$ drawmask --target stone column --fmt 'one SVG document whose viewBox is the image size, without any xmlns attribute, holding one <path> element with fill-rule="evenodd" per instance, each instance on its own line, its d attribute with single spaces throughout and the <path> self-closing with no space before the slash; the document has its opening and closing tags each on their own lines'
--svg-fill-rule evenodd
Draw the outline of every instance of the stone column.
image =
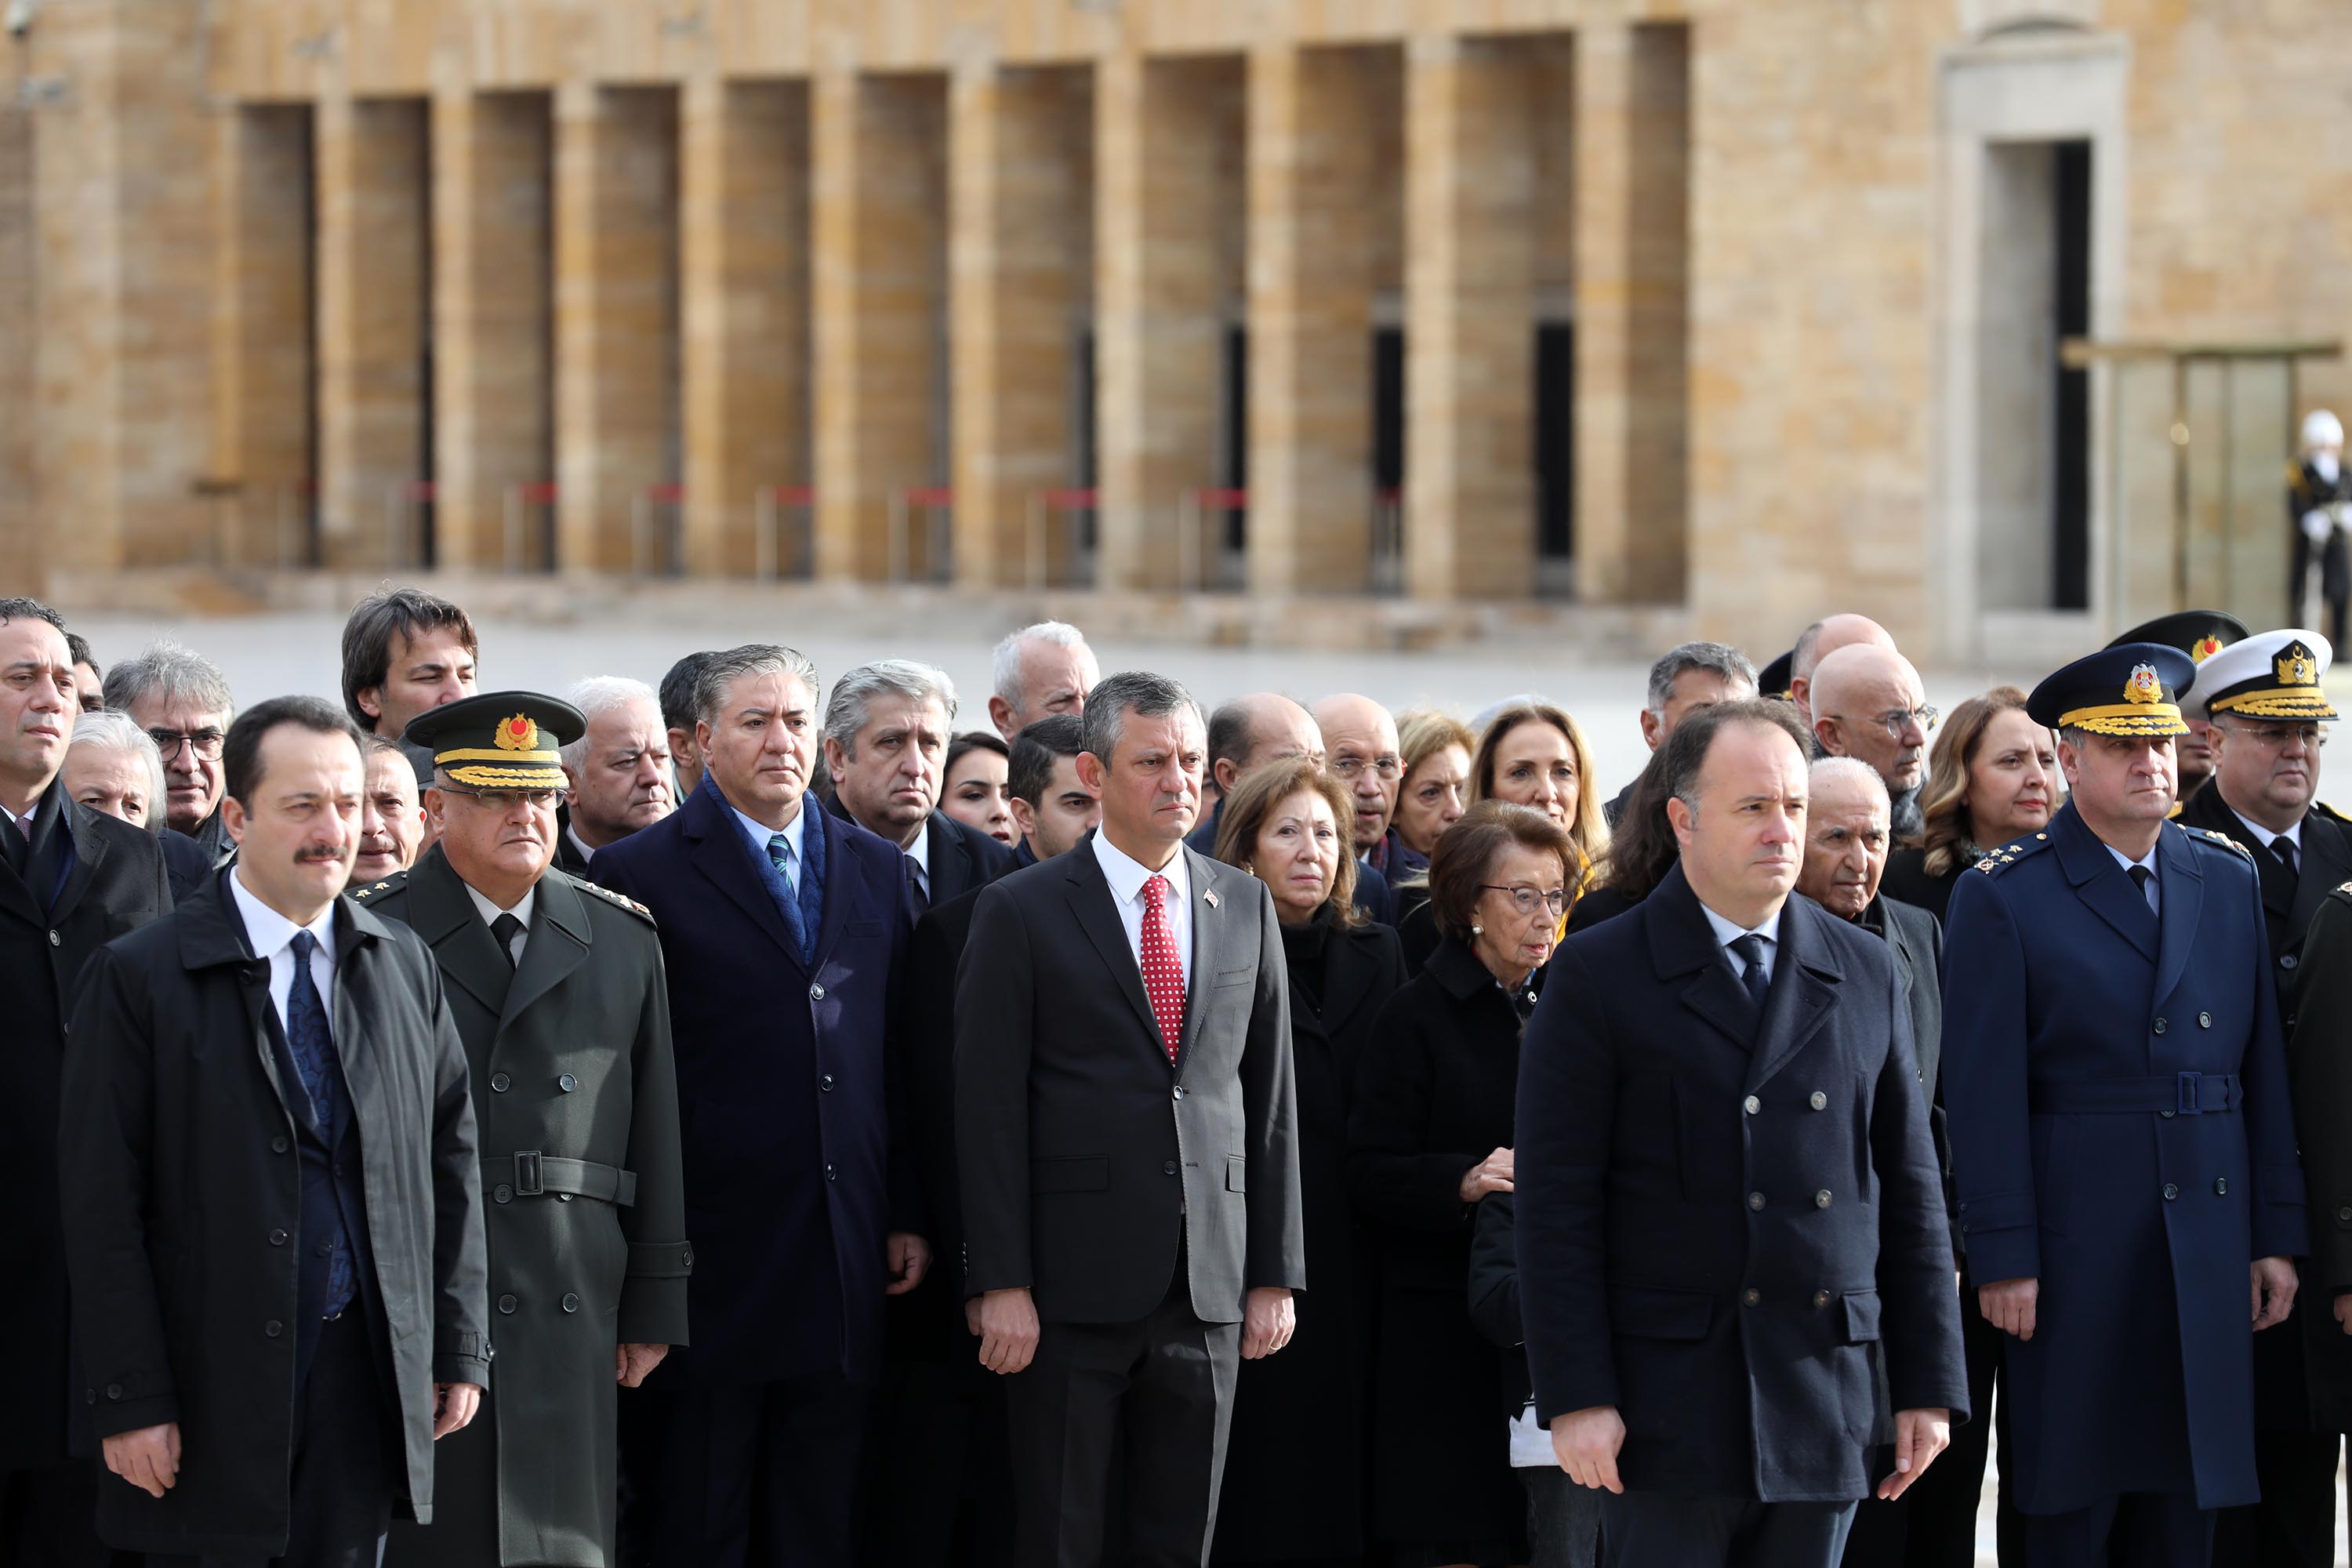
<svg viewBox="0 0 2352 1568">
<path fill-rule="evenodd" d="M 566 571 L 623 572 L 658 569 L 665 561 L 666 539 L 636 537 L 639 505 L 650 487 L 677 479 L 677 95 L 670 89 L 620 89 L 575 81 L 557 90 L 555 174 L 558 510 L 558 564 Z"/>
<path fill-rule="evenodd" d="M 313 468 L 311 443 L 311 111 L 305 106 L 236 106 L 215 119 L 213 474 L 228 490 L 215 512 L 222 558 L 239 563 L 268 566 L 298 564 L 306 557 Z"/>
<path fill-rule="evenodd" d="M 1526 596 L 1535 581 L 1533 341 L 1538 226 L 1532 65 L 1517 43 L 1416 38 L 1408 49 L 1408 495 L 1405 584 L 1414 595 L 1433 598 Z"/>
<path fill-rule="evenodd" d="M 424 329 L 428 236 L 425 182 L 425 110 L 421 100 L 368 100 L 336 95 L 320 100 L 317 110 L 318 416 L 320 449 L 320 549 L 322 564 L 394 570 L 415 565 L 404 490 L 425 472 Z"/>
<path fill-rule="evenodd" d="M 843 69 L 820 73 L 813 87 L 814 344 L 818 574 L 830 579 L 881 580 L 892 571 L 891 495 L 931 482 L 938 473 L 944 246 L 943 95 L 937 77 L 861 76 Z M 918 577 L 932 570 L 924 517 L 909 516 L 899 564 Z"/>
<path fill-rule="evenodd" d="M 0 342 L 17 346 L 0 357 L 0 558 L 11 563 L 6 575 L 22 585 L 14 592 L 37 594 L 45 591 L 42 571 L 45 543 L 37 493 L 37 412 L 34 353 L 38 321 L 35 255 L 34 153 L 31 113 L 12 102 L 0 107 Z"/>
<path fill-rule="evenodd" d="M 808 100 L 800 84 L 734 83 L 706 76 L 688 82 L 682 99 L 680 210 L 687 571 L 704 575 L 751 575 L 764 558 L 757 530 L 761 488 L 809 484 L 808 399 Z M 781 526 L 765 558 L 772 571 L 787 570 L 796 545 Z"/>
<path fill-rule="evenodd" d="M 1181 495 L 1216 482 L 1223 312 L 1228 291 L 1223 237 L 1236 216 L 1220 165 L 1233 100 L 1230 66 L 1217 61 L 1146 59 L 1122 52 L 1098 65 L 1095 100 L 1096 146 L 1097 410 L 1101 500 L 1097 585 L 1107 589 L 1165 589 L 1179 586 Z"/>
<path fill-rule="evenodd" d="M 1363 63 L 1350 53 L 1276 44 L 1255 50 L 1249 60 L 1249 477 L 1248 582 L 1259 593 L 1361 593 L 1368 585 L 1370 525 L 1371 131 Z"/>
<path fill-rule="evenodd" d="M 509 505 L 517 488 L 554 479 L 551 100 L 540 93 L 478 94 L 462 87 L 437 94 L 433 103 L 437 561 L 445 568 L 473 568 L 545 567 L 544 539 L 534 511 L 512 518 L 520 526 L 509 539 Z"/>
<path fill-rule="evenodd" d="M 1077 265 L 1069 230 L 1079 202 L 1070 107 L 1066 77 L 1054 71 L 1002 69 L 988 62 L 958 72 L 951 82 L 950 106 L 955 522 L 956 580 L 972 587 L 1025 584 L 1034 565 L 1045 583 L 1061 580 L 1067 570 L 1067 530 L 1047 527 L 1033 541 L 1030 512 L 1035 492 L 1071 482 L 1071 363 Z"/>
<path fill-rule="evenodd" d="M 1579 30 L 1575 44 L 1577 254 L 1576 558 L 1580 596 L 1591 601 L 1660 602 L 1681 597 L 1685 559 L 1689 148 L 1687 34 L 1678 26 L 1601 25 Z"/>
</svg>

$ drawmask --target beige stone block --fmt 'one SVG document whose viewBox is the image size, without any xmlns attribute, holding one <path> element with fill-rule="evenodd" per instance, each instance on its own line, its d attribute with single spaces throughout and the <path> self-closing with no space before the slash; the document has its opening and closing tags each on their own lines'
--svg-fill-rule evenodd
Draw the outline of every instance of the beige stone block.
<svg viewBox="0 0 2352 1568">
<path fill-rule="evenodd" d="M 212 475 L 225 493 L 215 509 L 223 558 L 247 564 L 289 564 L 307 559 L 316 483 L 312 446 L 311 110 L 306 105 L 254 105 L 226 110 L 215 121 L 215 237 Z"/>
<path fill-rule="evenodd" d="M 0 106 L 0 342 L 16 346 L 0 356 L 0 558 L 11 563 L 5 576 L 18 586 L 12 592 L 37 594 L 45 590 L 44 559 L 48 546 L 37 500 L 35 344 L 38 342 L 34 154 L 31 114 L 15 104 Z"/>
</svg>

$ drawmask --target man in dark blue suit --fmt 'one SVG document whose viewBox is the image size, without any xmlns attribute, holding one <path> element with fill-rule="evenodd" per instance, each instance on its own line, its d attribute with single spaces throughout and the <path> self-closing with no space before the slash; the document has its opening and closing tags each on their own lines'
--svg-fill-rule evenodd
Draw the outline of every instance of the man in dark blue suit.
<svg viewBox="0 0 2352 1568">
<path fill-rule="evenodd" d="M 2072 798 L 2042 832 L 1999 848 L 1954 889 L 1947 943 L 1944 1087 L 1964 1244 L 1980 1311 L 2003 1331 L 2020 1499 L 2032 1564 L 2205 1564 L 2218 1509 L 2256 1501 L 2252 1334 L 2288 1317 L 2297 1279 L 2290 1259 L 2308 1240 L 2259 883 L 2248 853 L 2220 836 L 2171 826 L 2179 698 L 2197 675 L 2189 655 L 2162 645 L 2136 643 L 2082 658 L 2042 681 L 2027 704 L 2031 718 L 2055 730 Z"/>
<path fill-rule="evenodd" d="M 1802 732 L 1787 705 L 1742 700 L 1685 717 L 1662 752 L 1681 860 L 1637 910 L 1567 941 L 1526 1036 L 1517 1111 L 1517 1238 L 1526 1342 L 1536 1400 L 1562 1468 L 1601 1497 L 1606 1560 L 1616 1568 L 1827 1568 L 1837 1562 L 1878 1444 L 1892 1442 L 1896 1468 L 1875 1489 L 1891 1499 L 1915 1483 L 1969 1413 L 1950 1239 L 1904 991 L 1886 943 L 1792 892 L 1801 867 L 1809 788 Z"/>
<path fill-rule="evenodd" d="M 596 854 L 594 880 L 645 904 L 657 920 L 667 965 L 685 1156 L 687 1213 L 697 1256 L 688 1300 L 690 1346 L 675 1350 L 624 1414 L 624 1462 L 633 1516 L 625 1533 L 664 1562 L 702 1568 L 846 1563 L 850 1555 L 852 1500 L 866 1394 L 878 1371 L 883 1297 L 919 1283 L 929 1255 L 911 1216 L 912 1183 L 891 1179 L 885 1046 L 908 930 L 899 849 L 851 823 L 803 805 L 816 751 L 816 672 L 805 657 L 780 646 L 751 645 L 711 656 L 697 681 L 697 738 L 708 775 L 679 811 Z"/>
<path fill-rule="evenodd" d="M 884 660 L 855 668 L 836 680 L 824 710 L 824 761 L 834 786 L 833 812 L 899 847 L 909 919 L 973 891 L 1015 868 L 1013 851 L 989 836 L 937 809 L 957 702 L 954 686 L 942 670 L 909 660 Z"/>
</svg>

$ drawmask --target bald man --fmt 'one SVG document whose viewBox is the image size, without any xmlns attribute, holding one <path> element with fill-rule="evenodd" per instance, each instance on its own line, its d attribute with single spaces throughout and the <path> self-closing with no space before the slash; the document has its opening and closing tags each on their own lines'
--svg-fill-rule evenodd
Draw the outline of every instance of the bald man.
<svg viewBox="0 0 2352 1568">
<path fill-rule="evenodd" d="M 1810 733 L 1814 715 L 1811 695 L 1820 665 L 1833 652 L 1853 646 L 1877 646 L 1893 651 L 1896 646 L 1891 635 L 1874 620 L 1858 614 L 1842 613 L 1813 623 L 1801 633 L 1792 652 L 1789 693 Z"/>
<path fill-rule="evenodd" d="M 1909 661 L 1890 647 L 1864 643 L 1838 648 L 1821 660 L 1812 677 L 1812 734 L 1825 755 L 1852 757 L 1868 764 L 1885 783 L 1890 797 L 1892 826 L 1897 844 L 1916 842 L 1924 829 L 1920 796 L 1925 779 L 1927 738 L 1937 715 L 1927 705 L 1920 678 Z"/>
<path fill-rule="evenodd" d="M 1305 707 L 1287 696 L 1273 692 L 1255 692 L 1234 698 L 1221 705 L 1211 717 L 1208 728 L 1209 774 L 1218 792 L 1216 806 L 1188 838 L 1188 845 L 1198 853 L 1213 856 L 1224 801 L 1249 773 L 1270 763 L 1294 757 L 1310 757 L 1319 768 L 1325 764 L 1325 741 L 1315 721 Z"/>
<path fill-rule="evenodd" d="M 1359 900 L 1382 923 L 1393 923 L 1394 906 L 1386 883 L 1392 848 L 1388 833 L 1401 793 L 1403 771 L 1398 729 L 1387 708 L 1360 694 L 1344 693 L 1324 698 L 1312 710 L 1328 753 L 1326 771 L 1348 790 L 1354 805 L 1352 834 L 1359 862 Z"/>
</svg>

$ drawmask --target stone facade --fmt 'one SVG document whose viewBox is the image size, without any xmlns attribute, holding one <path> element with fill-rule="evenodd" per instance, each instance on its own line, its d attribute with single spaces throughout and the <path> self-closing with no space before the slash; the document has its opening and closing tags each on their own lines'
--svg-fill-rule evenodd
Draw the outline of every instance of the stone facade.
<svg viewBox="0 0 2352 1568">
<path fill-rule="evenodd" d="M 2155 0 L 1359 0 L 1272 6 L 1239 0 L 42 0 L 0 112 L 0 546 L 23 582 L 145 566 L 273 566 L 935 580 L 970 590 L 1168 594 L 1213 584 L 1248 512 L 1233 571 L 1267 601 L 1393 591 L 1437 614 L 1573 584 L 1573 605 L 1674 606 L 1682 625 L 1772 652 L 1817 613 L 1859 607 L 1948 658 L 2017 635 L 2082 642 L 2168 590 L 2170 448 L 2138 442 L 2153 408 L 2119 370 L 2094 378 L 2089 586 L 2081 603 L 2048 603 L 2050 573 L 1986 574 L 1987 552 L 2043 549 L 1992 343 L 1985 290 L 2042 265 L 1984 221 L 2032 186 L 1987 175 L 1987 147 L 2016 136 L 2091 144 L 2089 330 L 2099 339 L 2288 342 L 2352 336 L 2352 95 L 2332 44 L 2341 0 L 2219 6 Z M 2295 404 L 2352 403 L 2352 364 L 2316 357 L 2283 380 L 2195 383 L 2190 588 L 2269 620 L 2274 474 Z M 1542 560 L 1537 510 L 1572 471 L 1573 549 Z M 1538 355 L 1572 326 L 1572 375 Z M 2228 421 L 2230 470 L 2215 468 L 2210 429 Z"/>
</svg>

